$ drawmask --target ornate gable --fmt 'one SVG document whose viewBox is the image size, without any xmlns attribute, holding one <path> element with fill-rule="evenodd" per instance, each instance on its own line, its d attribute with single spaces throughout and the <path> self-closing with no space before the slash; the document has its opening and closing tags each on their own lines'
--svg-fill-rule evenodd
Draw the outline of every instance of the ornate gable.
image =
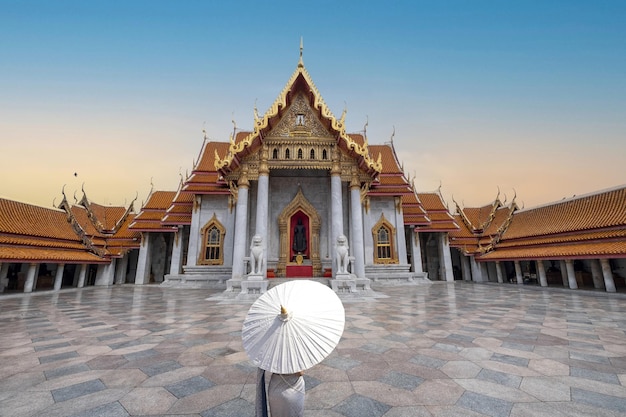
<svg viewBox="0 0 626 417">
<path fill-rule="evenodd" d="M 299 92 L 296 96 L 291 104 L 286 110 L 283 117 L 276 125 L 266 136 L 267 139 L 276 138 L 289 138 L 298 137 L 321 138 L 333 138 L 333 136 L 325 126 L 321 122 L 309 104 L 303 92 Z"/>
</svg>

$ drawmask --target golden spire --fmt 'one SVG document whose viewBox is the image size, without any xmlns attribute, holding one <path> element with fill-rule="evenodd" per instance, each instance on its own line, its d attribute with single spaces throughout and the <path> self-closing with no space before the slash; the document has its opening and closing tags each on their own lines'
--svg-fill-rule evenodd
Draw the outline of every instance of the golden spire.
<svg viewBox="0 0 626 417">
<path fill-rule="evenodd" d="M 301 36 L 300 45 L 300 55 L 298 65 L 299 69 L 300 68 L 304 67 L 303 60 L 303 39 Z"/>
</svg>

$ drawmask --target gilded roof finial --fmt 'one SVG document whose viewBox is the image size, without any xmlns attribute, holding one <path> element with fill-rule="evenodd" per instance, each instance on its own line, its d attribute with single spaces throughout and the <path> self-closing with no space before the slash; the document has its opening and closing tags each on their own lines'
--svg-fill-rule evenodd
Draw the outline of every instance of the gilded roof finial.
<svg viewBox="0 0 626 417">
<path fill-rule="evenodd" d="M 203 133 L 203 140 L 206 141 L 207 139 L 207 134 L 205 129 L 205 125 L 206 123 L 204 120 L 203 125 L 202 131 Z"/>
<path fill-rule="evenodd" d="M 395 126 L 394 124 L 393 129 L 390 139 L 391 144 L 393 144 L 393 140 L 395 136 Z"/>
<path fill-rule="evenodd" d="M 304 67 L 303 60 L 303 39 L 301 36 L 300 45 L 300 53 L 298 65 L 299 68 Z"/>
</svg>

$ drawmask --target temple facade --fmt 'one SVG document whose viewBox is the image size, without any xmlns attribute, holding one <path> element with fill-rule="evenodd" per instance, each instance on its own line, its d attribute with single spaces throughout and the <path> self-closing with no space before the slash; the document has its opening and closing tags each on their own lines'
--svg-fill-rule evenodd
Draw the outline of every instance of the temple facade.
<svg viewBox="0 0 626 417">
<path fill-rule="evenodd" d="M 129 228 L 143 234 L 135 283 L 142 284 L 157 280 L 165 285 L 184 287 L 225 285 L 228 291 L 247 292 L 264 292 L 270 278 L 329 278 L 331 286 L 339 291 L 359 292 L 369 290 L 370 280 L 411 281 L 427 278 L 454 280 L 447 233 L 458 228 L 437 192 L 425 197 L 431 202 L 425 206 L 402 170 L 392 142 L 381 145 L 369 145 L 365 132 L 352 134 L 345 131 L 345 111 L 339 119 L 335 117 L 325 103 L 300 59 L 296 69 L 271 107 L 262 117 L 254 111 L 254 128 L 249 131 L 234 131 L 228 142 L 205 141 L 196 165 L 175 194 L 154 193 Z M 169 259 L 169 273 L 155 272 L 155 259 Z M 424 251 L 421 247 L 433 243 L 436 250 Z M 440 217 L 434 221 L 429 218 L 429 210 Z"/>
<path fill-rule="evenodd" d="M 366 132 L 348 133 L 345 127 L 346 110 L 338 118 L 329 110 L 300 57 L 296 68 L 270 108 L 261 117 L 254 108 L 251 130 L 234 130 L 228 141 L 211 141 L 204 137 L 197 160 L 176 191 L 153 190 L 136 214 L 132 203 L 127 207 L 102 206 L 90 201 L 83 189 L 83 198 L 70 205 L 64 193 L 58 207 L 45 208 L 0 198 L 0 291 L 19 292 L 127 284 L 188 288 L 218 288 L 229 294 L 255 294 L 264 292 L 274 279 L 323 279 L 337 292 L 369 294 L 371 283 L 405 283 L 464 280 L 468 281 L 594 289 L 611 293 L 626 289 L 626 185 L 528 209 L 520 209 L 514 199 L 508 203 L 498 197 L 483 207 L 459 207 L 451 214 L 439 191 L 419 192 L 404 172 L 393 143 L 370 144 Z"/>
</svg>

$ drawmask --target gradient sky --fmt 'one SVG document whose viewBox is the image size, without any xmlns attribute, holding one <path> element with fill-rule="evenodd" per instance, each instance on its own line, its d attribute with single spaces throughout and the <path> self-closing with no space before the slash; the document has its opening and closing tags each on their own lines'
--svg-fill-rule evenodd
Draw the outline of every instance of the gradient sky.
<svg viewBox="0 0 626 417">
<path fill-rule="evenodd" d="M 176 190 L 182 174 L 190 172 L 201 148 L 204 128 L 211 140 L 228 141 L 233 118 L 240 129 L 251 129 L 255 103 L 260 113 L 267 111 L 297 66 L 301 36 L 304 40 L 304 63 L 326 103 L 338 118 L 346 106 L 348 132 L 362 131 L 366 122 L 369 144 L 389 142 L 393 131 L 396 151 L 419 192 L 440 189 L 446 201 L 472 207 L 490 203 L 501 189 L 500 199 L 516 197 L 526 208 L 626 183 L 626 1 L 400 1 L 378 2 L 338 1 L 295 2 L 161 1 L 0 1 L 0 196 L 47 207 L 60 203 L 63 186 L 69 199 L 80 198 L 82 186 L 93 203 L 125 206 L 138 194 L 137 210 L 153 185 L 155 190 Z"/>
</svg>

